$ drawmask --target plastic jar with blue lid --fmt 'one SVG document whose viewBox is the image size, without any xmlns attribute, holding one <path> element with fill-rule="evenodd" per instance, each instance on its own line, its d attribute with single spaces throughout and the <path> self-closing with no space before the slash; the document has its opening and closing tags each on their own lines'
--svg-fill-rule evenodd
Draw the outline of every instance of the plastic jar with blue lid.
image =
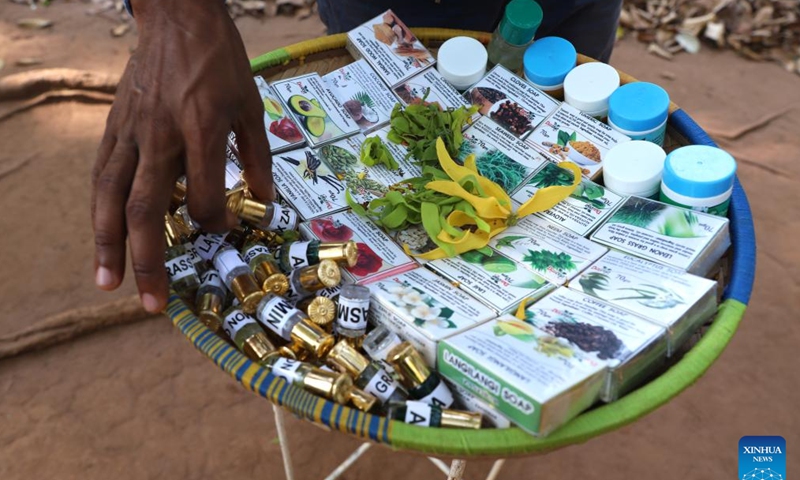
<svg viewBox="0 0 800 480">
<path fill-rule="evenodd" d="M 577 65 L 577 53 L 575 48 L 568 40 L 558 37 L 545 37 L 535 41 L 526 51 L 523 58 L 524 75 L 527 80 L 539 89 L 558 99 L 563 99 L 564 92 L 563 87 L 564 80 L 568 73 Z"/>
<path fill-rule="evenodd" d="M 661 185 L 660 201 L 670 204 L 720 216 L 726 216 L 732 192 L 736 170 L 736 161 L 730 154 L 719 148 L 700 145 L 692 145 L 679 148 L 671 152 L 665 161 Z"/>
<path fill-rule="evenodd" d="M 668 93 L 660 86 L 645 82 L 635 82 L 621 86 L 609 97 L 609 106 L 608 123 L 612 128 L 634 140 L 645 140 L 663 146 L 670 102 Z"/>
</svg>

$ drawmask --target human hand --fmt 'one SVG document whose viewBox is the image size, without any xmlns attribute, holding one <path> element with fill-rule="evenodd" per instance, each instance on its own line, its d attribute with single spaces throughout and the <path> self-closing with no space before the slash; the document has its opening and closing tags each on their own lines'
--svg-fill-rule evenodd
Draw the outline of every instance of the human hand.
<svg viewBox="0 0 800 480">
<path fill-rule="evenodd" d="M 220 0 L 132 0 L 140 34 L 139 45 L 129 61 L 119 85 L 98 152 L 92 176 L 93 187 L 91 208 L 95 239 L 95 273 L 97 287 L 114 291 L 121 283 L 125 273 L 126 236 L 130 245 L 132 268 L 143 305 L 150 312 L 159 312 L 165 307 L 168 293 L 168 280 L 165 270 L 164 218 L 176 180 L 182 173 L 187 175 L 187 198 L 190 215 L 208 231 L 222 232 L 228 229 L 232 221 L 225 207 L 225 149 L 228 132 L 235 131 L 246 179 L 256 197 L 270 201 L 273 197 L 270 152 L 263 121 L 263 109 L 240 35 Z"/>
</svg>

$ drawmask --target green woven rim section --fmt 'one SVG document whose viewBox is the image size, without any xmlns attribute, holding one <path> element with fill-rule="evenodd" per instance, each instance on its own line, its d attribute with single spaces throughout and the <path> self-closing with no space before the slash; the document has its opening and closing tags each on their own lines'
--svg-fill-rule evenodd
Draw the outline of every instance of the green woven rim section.
<svg viewBox="0 0 800 480">
<path fill-rule="evenodd" d="M 281 48 L 261 55 L 255 58 L 250 61 L 251 71 L 255 73 L 263 69 L 287 63 L 292 60 L 292 57 L 288 50 Z"/>
</svg>

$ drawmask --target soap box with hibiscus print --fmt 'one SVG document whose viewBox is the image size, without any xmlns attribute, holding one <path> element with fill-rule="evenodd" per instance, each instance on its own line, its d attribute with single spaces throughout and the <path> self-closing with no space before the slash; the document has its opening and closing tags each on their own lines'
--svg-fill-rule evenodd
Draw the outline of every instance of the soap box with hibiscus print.
<svg viewBox="0 0 800 480">
<path fill-rule="evenodd" d="M 402 273 L 417 267 L 416 262 L 410 257 L 388 236 L 375 224 L 351 211 L 345 211 L 330 216 L 314 219 L 300 224 L 300 233 L 306 239 L 311 240 L 315 239 L 324 242 L 338 242 L 355 241 L 358 248 L 358 258 L 355 266 L 342 268 L 343 276 L 352 283 L 365 284 L 384 278 Z"/>
</svg>

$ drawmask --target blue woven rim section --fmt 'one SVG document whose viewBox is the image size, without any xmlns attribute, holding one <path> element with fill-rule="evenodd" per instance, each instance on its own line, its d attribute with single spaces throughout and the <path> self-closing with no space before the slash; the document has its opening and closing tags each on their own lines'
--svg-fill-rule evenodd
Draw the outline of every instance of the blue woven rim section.
<svg viewBox="0 0 800 480">
<path fill-rule="evenodd" d="M 754 281 L 756 264 L 756 243 L 754 225 L 748 199 L 737 176 L 735 180 L 729 211 L 731 240 L 732 244 L 732 257 L 731 278 L 724 292 L 724 299 L 731 298 L 748 305 Z M 677 110 L 670 117 L 670 124 L 692 144 L 704 145 L 718 147 L 711 138 L 691 117 L 682 110 Z"/>
</svg>

